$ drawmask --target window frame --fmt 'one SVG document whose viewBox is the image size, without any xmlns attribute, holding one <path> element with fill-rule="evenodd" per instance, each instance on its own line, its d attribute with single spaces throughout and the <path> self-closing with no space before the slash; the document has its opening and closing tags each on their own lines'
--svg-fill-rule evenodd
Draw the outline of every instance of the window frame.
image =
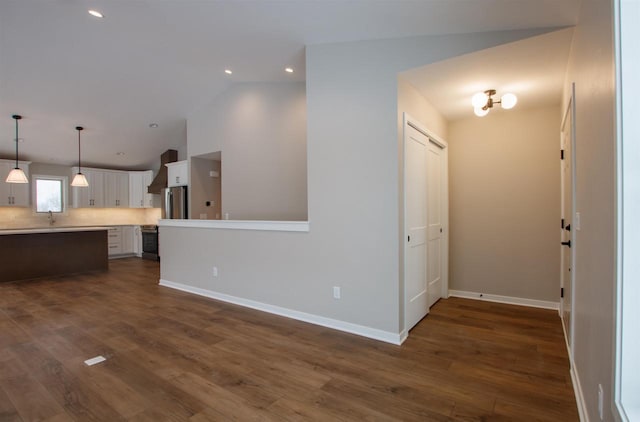
<svg viewBox="0 0 640 422">
<path fill-rule="evenodd" d="M 31 191 L 32 201 L 32 209 L 33 215 L 39 215 L 37 216 L 47 215 L 49 211 L 37 211 L 37 180 L 53 180 L 61 182 L 61 192 L 62 212 L 51 211 L 56 215 L 67 215 L 68 211 L 68 177 L 66 176 L 43 174 L 35 174 L 30 177 L 32 178 L 31 183 L 32 187 Z"/>
</svg>

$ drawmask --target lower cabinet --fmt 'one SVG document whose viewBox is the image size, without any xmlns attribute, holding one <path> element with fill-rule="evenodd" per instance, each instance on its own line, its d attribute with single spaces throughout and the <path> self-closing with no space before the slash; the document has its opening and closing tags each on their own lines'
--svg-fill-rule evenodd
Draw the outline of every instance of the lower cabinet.
<svg viewBox="0 0 640 422">
<path fill-rule="evenodd" d="M 139 234 L 139 226 L 113 226 L 108 229 L 108 253 L 110 259 L 134 256 L 136 254 L 135 246 L 137 242 L 135 237 L 136 235 L 136 229 Z"/>
<path fill-rule="evenodd" d="M 134 250 L 134 254 L 138 257 L 142 257 L 143 249 L 142 240 L 142 236 L 141 227 L 139 226 L 134 226 L 133 244 Z"/>
<path fill-rule="evenodd" d="M 117 226 L 108 228 L 108 254 L 110 258 L 122 254 L 122 231 L 120 226 Z"/>
</svg>

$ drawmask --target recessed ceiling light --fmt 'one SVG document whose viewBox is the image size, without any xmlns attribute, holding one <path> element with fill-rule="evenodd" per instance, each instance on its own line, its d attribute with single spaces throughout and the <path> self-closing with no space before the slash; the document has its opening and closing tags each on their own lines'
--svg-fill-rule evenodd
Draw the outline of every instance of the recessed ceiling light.
<svg viewBox="0 0 640 422">
<path fill-rule="evenodd" d="M 149 126 L 151 128 L 157 128 L 160 126 L 156 123 L 150 123 Z"/>
<path fill-rule="evenodd" d="M 88 13 L 93 16 L 97 18 L 102 18 L 105 16 L 102 13 L 96 10 L 91 9 L 87 11 L 89 12 Z"/>
<path fill-rule="evenodd" d="M 120 156 L 124 156 L 126 154 L 123 152 L 117 152 L 116 155 Z"/>
<path fill-rule="evenodd" d="M 286 67 L 285 70 L 287 73 L 293 73 L 293 69 L 290 67 Z"/>
<path fill-rule="evenodd" d="M 224 73 L 225 72 L 227 74 L 231 75 L 233 72 L 229 69 L 225 69 Z"/>
</svg>

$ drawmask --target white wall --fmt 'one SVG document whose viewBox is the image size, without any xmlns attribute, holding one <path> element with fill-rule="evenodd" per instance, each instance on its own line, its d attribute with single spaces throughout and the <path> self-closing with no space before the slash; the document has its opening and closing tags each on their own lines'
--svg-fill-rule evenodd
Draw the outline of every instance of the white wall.
<svg viewBox="0 0 640 422">
<path fill-rule="evenodd" d="M 401 186 L 400 167 L 402 152 L 397 134 L 398 92 L 398 73 L 411 68 L 549 31 L 549 29 L 426 37 L 308 46 L 307 51 L 307 166 L 310 233 L 304 234 L 160 228 L 162 249 L 161 275 L 163 279 L 309 313 L 396 334 L 402 331 L 399 227 Z M 189 125 L 189 156 L 222 149 L 208 135 L 203 123 L 199 129 Z M 211 264 L 220 261 L 220 274 L 227 274 L 224 281 L 211 279 Z M 332 286 L 342 286 L 342 300 L 332 299 Z M 225 167 L 225 152 L 222 147 L 223 180 L 229 176 Z M 192 135 L 199 139 L 191 146 Z"/>
<path fill-rule="evenodd" d="M 234 220 L 307 220 L 306 114 L 305 85 L 301 82 L 291 83 L 249 83 L 235 84 L 221 94 L 207 107 L 193 114 L 188 120 L 188 157 L 222 151 L 222 212 Z"/>
<path fill-rule="evenodd" d="M 452 122 L 449 127 L 450 222 L 450 289 L 554 302 L 559 302 L 560 278 L 560 105 L 525 110 L 521 105 L 511 110 L 495 110 L 481 118 L 475 116 L 470 108 L 470 117 Z"/>
<path fill-rule="evenodd" d="M 618 348 L 618 389 L 617 400 L 620 412 L 625 414 L 629 420 L 640 420 L 640 340 L 640 309 L 638 305 L 640 301 L 640 262 L 637 258 L 640 253 L 640 222 L 637 217 L 640 213 L 640 141 L 640 121 L 636 118 L 640 102 L 640 81 L 637 76 L 640 72 L 640 46 L 637 41 L 640 37 L 640 2 L 625 0 L 615 3 L 620 12 L 618 26 L 620 41 L 616 50 L 619 81 L 618 130 L 618 162 L 620 179 L 618 185 L 618 221 L 619 227 L 618 248 L 618 288 L 617 305 L 620 310 L 618 324 L 619 329 Z"/>
<path fill-rule="evenodd" d="M 598 383 L 604 387 L 604 416 L 606 421 L 613 420 L 611 404 L 613 364 L 615 265 L 615 117 L 614 113 L 615 93 L 612 17 L 612 1 L 584 0 L 573 40 L 565 89 L 565 105 L 568 101 L 571 81 L 576 83 L 576 176 L 577 202 L 575 210 L 581 214 L 581 229 L 576 232 L 575 250 L 576 254 L 574 300 L 574 370 L 578 375 L 589 419 L 593 421 L 600 420 L 598 413 Z"/>
<path fill-rule="evenodd" d="M 398 171 L 399 188 L 398 199 L 399 218 L 398 223 L 398 245 L 404 245 L 404 195 L 403 174 L 404 168 L 402 164 L 403 157 L 402 153 L 404 146 L 404 112 L 416 120 L 432 134 L 437 136 L 442 140 L 447 140 L 448 128 L 448 122 L 430 102 L 420 94 L 418 90 L 401 76 L 398 76 L 398 93 L 397 126 L 398 148 L 400 152 Z M 404 280 L 404 249 L 400 246 L 399 257 L 399 280 Z M 404 325 L 404 314 L 405 314 L 403 297 L 405 296 L 403 286 L 401 286 L 400 297 L 400 321 L 402 328 Z"/>
</svg>

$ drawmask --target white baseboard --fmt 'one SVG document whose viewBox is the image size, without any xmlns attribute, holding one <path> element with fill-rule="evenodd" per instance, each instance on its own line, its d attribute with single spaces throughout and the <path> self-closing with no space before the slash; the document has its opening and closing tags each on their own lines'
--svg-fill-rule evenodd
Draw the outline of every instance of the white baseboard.
<svg viewBox="0 0 640 422">
<path fill-rule="evenodd" d="M 473 292 L 454 290 L 449 290 L 449 296 L 472 299 L 516 305 L 540 308 L 558 310 L 559 308 L 559 302 L 544 301 L 531 299 L 496 295 Z"/>
<path fill-rule="evenodd" d="M 570 372 L 575 395 L 576 399 L 577 406 L 579 414 L 579 418 L 581 422 L 589 422 L 589 418 L 584 397 L 579 379 L 579 377 L 576 368 L 571 361 L 571 368 Z"/>
<path fill-rule="evenodd" d="M 408 330 L 404 329 L 400 334 L 400 344 L 404 343 L 404 342 L 408 337 Z"/>
<path fill-rule="evenodd" d="M 242 298 L 166 280 L 160 278 L 159 285 L 214 299 L 273 314 L 345 332 L 397 345 L 400 345 L 406 338 L 406 332 L 400 333 L 394 333 L 316 315 Z"/>
</svg>

